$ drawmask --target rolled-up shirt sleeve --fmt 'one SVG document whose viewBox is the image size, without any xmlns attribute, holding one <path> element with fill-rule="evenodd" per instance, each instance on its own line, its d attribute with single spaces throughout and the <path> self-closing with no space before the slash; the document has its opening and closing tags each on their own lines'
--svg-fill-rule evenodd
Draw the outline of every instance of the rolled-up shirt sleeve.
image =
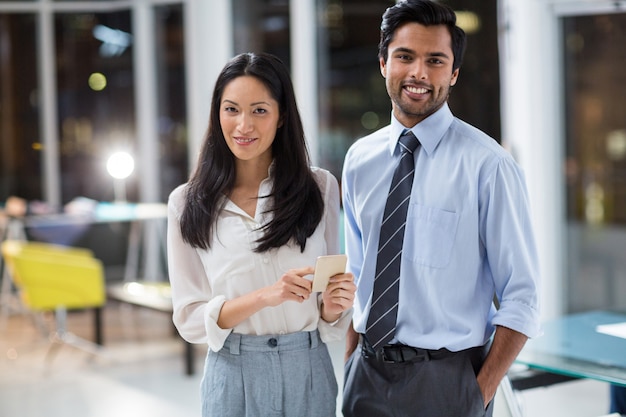
<svg viewBox="0 0 626 417">
<path fill-rule="evenodd" d="M 321 340 L 327 343 L 328 342 L 340 340 L 344 338 L 349 325 L 351 324 L 353 309 L 351 308 L 342 313 L 339 319 L 331 323 L 327 322 L 320 318 L 318 325 L 318 331 L 319 329 Z"/>
<path fill-rule="evenodd" d="M 535 337 L 541 334 L 539 311 L 539 276 L 538 258 L 527 194 L 523 173 L 510 159 L 502 159 L 485 185 L 484 192 L 487 210 L 483 210 L 482 235 L 487 237 L 486 242 L 489 266 L 493 274 L 496 293 L 500 305 L 492 321 L 494 325 L 500 325 L 522 333 L 529 337 Z"/>
<path fill-rule="evenodd" d="M 219 350 L 232 329 L 222 329 L 216 324 L 225 299 L 224 295 L 214 295 L 200 257 L 197 250 L 183 241 L 180 229 L 180 216 L 183 200 L 183 189 L 179 188 L 172 193 L 168 202 L 168 221 L 167 240 L 169 280 L 171 285 L 173 305 L 173 322 L 181 336 L 190 343 L 207 344 L 213 350 Z"/>
</svg>

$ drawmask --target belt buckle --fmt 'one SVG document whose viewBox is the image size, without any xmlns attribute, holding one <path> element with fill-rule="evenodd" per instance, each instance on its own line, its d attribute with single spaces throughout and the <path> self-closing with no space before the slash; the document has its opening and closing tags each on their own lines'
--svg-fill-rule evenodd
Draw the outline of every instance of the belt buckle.
<svg viewBox="0 0 626 417">
<path fill-rule="evenodd" d="M 382 351 L 381 349 L 381 354 L 380 356 L 383 363 L 399 363 L 404 361 L 398 361 L 394 359 L 389 358 L 389 356 L 387 356 L 387 354 L 384 349 Z"/>
<path fill-rule="evenodd" d="M 382 357 L 386 363 L 400 363 L 418 361 L 428 361 L 430 358 L 429 352 L 424 350 L 425 351 L 409 346 L 400 345 L 398 346 L 390 346 L 383 350 Z"/>
<path fill-rule="evenodd" d="M 398 349 L 391 346 L 387 346 L 380 349 L 380 354 L 379 359 L 384 363 L 400 363 L 404 362 L 404 356 L 401 350 Z"/>
<path fill-rule="evenodd" d="M 377 357 L 379 360 L 380 361 L 384 363 L 396 363 L 396 361 L 388 358 L 387 351 L 383 346 L 377 353 Z"/>
</svg>

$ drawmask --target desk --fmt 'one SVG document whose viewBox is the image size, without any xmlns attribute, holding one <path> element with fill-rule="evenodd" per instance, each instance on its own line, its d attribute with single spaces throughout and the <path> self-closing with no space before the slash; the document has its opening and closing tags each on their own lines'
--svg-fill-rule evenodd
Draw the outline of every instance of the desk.
<svg viewBox="0 0 626 417">
<path fill-rule="evenodd" d="M 626 313 L 603 311 L 593 311 L 565 316 L 561 318 L 545 322 L 543 326 L 544 335 L 528 341 L 516 359 L 516 363 L 525 365 L 532 369 L 573 378 L 589 378 L 626 387 L 626 338 L 601 333 L 596 330 L 598 325 L 622 323 L 626 322 Z"/>
<path fill-rule="evenodd" d="M 171 291 L 169 283 L 141 282 L 125 282 L 127 283 L 114 284 L 107 286 L 107 294 L 110 299 L 129 304 L 167 313 L 171 315 L 173 311 L 171 296 Z M 185 371 L 187 375 L 194 375 L 194 353 L 193 345 L 181 338 L 184 343 L 184 353 Z"/>
<path fill-rule="evenodd" d="M 140 279 L 157 280 L 162 277 L 157 269 L 159 265 L 164 265 L 166 256 L 164 231 L 159 232 L 158 228 L 145 229 L 144 224 L 150 221 L 164 221 L 167 217 L 167 205 L 160 203 L 110 203 L 102 202 L 95 205 L 93 210 L 83 213 L 68 214 L 66 213 L 26 216 L 21 219 L 23 229 L 28 229 L 33 236 L 40 240 L 65 245 L 70 245 L 87 230 L 92 224 L 115 223 L 127 222 L 131 224 L 130 228 L 124 279 L 128 281 Z M 145 246 L 144 277 L 138 277 L 140 248 L 142 241 L 143 233 L 147 233 L 143 241 Z"/>
</svg>

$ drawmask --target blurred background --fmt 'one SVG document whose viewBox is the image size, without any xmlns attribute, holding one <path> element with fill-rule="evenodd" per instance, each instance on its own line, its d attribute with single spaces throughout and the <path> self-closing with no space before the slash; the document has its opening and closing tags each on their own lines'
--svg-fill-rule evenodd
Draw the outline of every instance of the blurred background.
<svg viewBox="0 0 626 417">
<path fill-rule="evenodd" d="M 0 1 L 0 129 L 0 203 L 12 196 L 45 203 L 54 212 L 80 196 L 99 201 L 116 201 L 115 182 L 104 167 L 111 153 L 125 151 L 134 157 L 135 171 L 124 180 L 125 199 L 130 202 L 166 202 L 169 191 L 185 181 L 193 168 L 207 123 L 214 80 L 228 58 L 245 51 L 265 51 L 278 55 L 291 69 L 314 163 L 328 169 L 340 179 L 344 152 L 357 138 L 389 123 L 390 105 L 378 67 L 377 52 L 381 15 L 394 0 L 344 1 L 233 0 L 191 1 L 140 0 L 134 1 L 42 1 Z M 496 1 L 457 1 L 450 4 L 460 9 L 460 20 L 471 37 L 462 84 L 453 93 L 454 111 L 499 139 L 500 133 Z M 125 225 L 96 225 L 71 243 L 93 246 L 108 265 L 108 274 L 115 280 L 126 255 Z M 110 246 L 111 238 L 120 244 Z"/>
<path fill-rule="evenodd" d="M 391 109 L 378 65 L 377 52 L 381 15 L 395 0 L 1 0 L 0 5 L 0 209 L 8 210 L 12 196 L 26 203 L 20 214 L 48 215 L 63 212 L 81 202 L 100 203 L 164 204 L 170 191 L 185 181 L 194 166 L 207 123 L 214 80 L 226 61 L 238 52 L 274 52 L 290 66 L 313 162 L 340 177 L 345 151 L 356 139 L 388 124 Z M 468 36 L 468 50 L 449 104 L 454 114 L 486 132 L 512 152 L 526 172 L 541 258 L 543 312 L 544 319 L 597 308 L 626 308 L 626 104 L 626 1 L 582 0 L 448 0 Z M 71 245 L 91 248 L 104 263 L 108 283 L 126 279 L 130 254 L 134 256 L 132 222 L 102 221 L 62 235 Z M 142 274 L 154 280 L 166 280 L 161 232 L 147 230 L 139 258 L 145 261 Z M 134 167 L 120 178 L 106 169 L 108 158 L 118 151 L 131 156 Z M 34 226 L 24 230 L 30 239 L 50 239 Z"/>
</svg>

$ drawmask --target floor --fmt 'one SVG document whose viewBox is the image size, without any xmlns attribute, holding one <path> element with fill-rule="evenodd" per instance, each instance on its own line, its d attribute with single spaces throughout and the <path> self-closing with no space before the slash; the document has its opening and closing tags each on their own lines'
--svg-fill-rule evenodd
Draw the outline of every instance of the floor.
<svg viewBox="0 0 626 417">
<path fill-rule="evenodd" d="M 108 304 L 104 312 L 104 327 L 105 348 L 95 356 L 71 346 L 61 346 L 51 358 L 45 359 L 50 344 L 40 327 L 51 325 L 52 317 L 46 317 L 38 322 L 24 314 L 13 314 L 0 323 L 0 417 L 143 417 L 171 417 L 175 416 L 200 417 L 200 400 L 199 395 L 200 373 L 206 349 L 201 346 L 196 347 L 196 375 L 190 376 L 184 375 L 183 344 L 173 335 L 169 316 L 154 311 L 117 304 Z M 606 414 L 608 407 L 607 385 L 585 379 L 561 384 L 550 387 L 522 391 L 517 393 L 525 417 L 594 417 Z M 91 338 L 91 311 L 71 312 L 68 318 L 68 329 L 80 337 Z M 329 345 L 341 387 L 343 344 L 339 342 Z"/>
</svg>

